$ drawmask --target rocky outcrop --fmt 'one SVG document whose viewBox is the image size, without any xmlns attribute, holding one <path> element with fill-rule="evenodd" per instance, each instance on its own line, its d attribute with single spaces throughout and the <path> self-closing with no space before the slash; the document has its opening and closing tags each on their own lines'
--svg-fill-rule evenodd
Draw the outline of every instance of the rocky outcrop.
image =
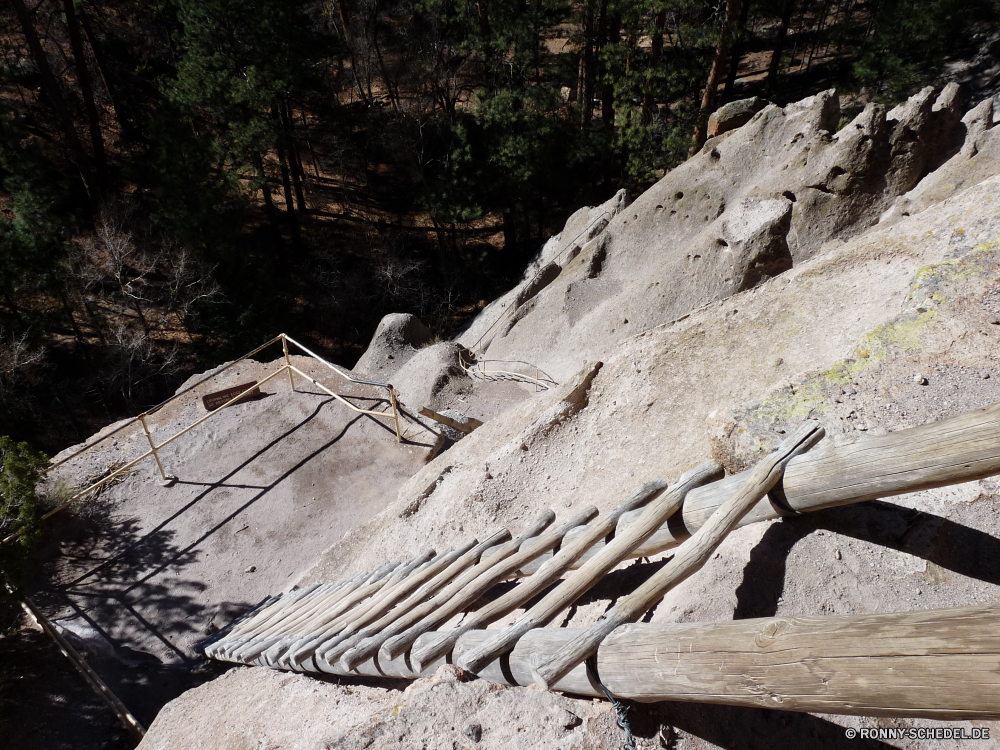
<svg viewBox="0 0 1000 750">
<path fill-rule="evenodd" d="M 592 225 L 574 245 L 562 239 L 572 232 L 580 235 L 585 213 L 576 213 L 562 234 L 558 260 L 550 251 L 545 284 L 525 282 L 478 318 L 458 340 L 469 347 L 478 343 L 486 358 L 526 361 L 564 380 L 587 361 L 603 358 L 620 340 L 678 318 L 703 305 L 722 300 L 826 252 L 870 228 L 902 196 L 927 181 L 933 170 L 946 170 L 961 153 L 975 148 L 987 125 L 984 110 L 967 122 L 962 119 L 957 85 L 950 84 L 937 94 L 928 87 L 892 111 L 873 103 L 844 125 L 837 94 L 829 90 L 782 108 L 768 103 L 742 126 L 709 140 L 700 153 L 674 170 L 606 224 Z M 731 243 L 725 234 L 743 223 L 746 213 L 780 205 L 791 209 L 757 238 Z M 761 103 L 740 103 L 743 110 Z"/>
<path fill-rule="evenodd" d="M 819 420 L 832 443 L 921 424 L 1000 401 L 1000 161 L 992 105 L 983 103 L 959 119 L 956 89 L 926 90 L 892 111 L 872 104 L 842 128 L 838 99 L 829 91 L 783 108 L 768 104 L 741 128 L 723 133 L 629 206 L 581 210 L 537 258 L 518 286 L 474 321 L 458 342 L 484 341 L 482 358 L 537 362 L 557 374 L 558 384 L 536 392 L 509 383 L 476 381 L 461 369 L 457 342 L 417 350 L 393 376 L 405 406 L 445 408 L 494 400 L 493 418 L 412 474 L 380 515 L 347 531 L 298 582 L 336 580 L 431 547 L 441 550 L 505 527 L 518 534 L 542 509 L 553 508 L 560 522 L 590 503 L 606 512 L 648 479 L 670 480 L 712 456 L 733 473 L 754 463 L 806 417 Z M 991 479 L 746 526 L 732 533 L 699 572 L 669 592 L 652 614 L 652 622 L 685 622 L 911 610 L 961 605 L 1000 598 L 997 552 L 999 480 Z M 198 746 L 188 740 L 196 726 L 210 743 L 259 741 L 276 745 L 387 746 L 523 746 L 532 731 L 542 746 L 611 746 L 621 736 L 594 734 L 611 716 L 590 714 L 591 702 L 495 688 L 448 671 L 403 693 L 384 687 L 316 685 L 304 677 L 255 669 L 235 671 L 166 709 L 145 741 L 151 746 Z M 768 747 L 799 746 L 805 735 L 832 746 L 842 742 L 844 727 L 875 726 L 879 719 L 787 714 L 776 729 L 774 712 L 667 703 L 632 713 L 644 742 L 688 750 L 734 744 L 757 734 Z M 592 624 L 635 580 L 646 580 L 660 560 L 618 569 L 551 626 Z M 893 719 L 893 727 L 921 726 L 926 720 Z M 236 707 L 228 720 L 219 707 Z"/>
<path fill-rule="evenodd" d="M 419 348 L 428 344 L 433 340 L 432 334 L 416 316 L 404 313 L 394 313 L 385 316 L 380 322 L 368 347 L 353 369 L 367 377 L 386 382 L 416 353 Z"/>
<path fill-rule="evenodd" d="M 471 384 L 465 376 L 459 360 L 462 349 L 459 345 L 451 342 L 441 342 L 424 348 L 417 352 L 399 369 L 394 377 L 394 385 L 398 391 L 400 400 L 414 411 L 422 407 L 440 408 L 442 399 L 445 394 L 470 390 Z"/>
<path fill-rule="evenodd" d="M 712 138 L 740 127 L 748 122 L 754 114 L 764 108 L 768 102 L 758 97 L 753 97 L 727 103 L 714 112 L 709 118 L 707 126 L 707 137 Z"/>
</svg>

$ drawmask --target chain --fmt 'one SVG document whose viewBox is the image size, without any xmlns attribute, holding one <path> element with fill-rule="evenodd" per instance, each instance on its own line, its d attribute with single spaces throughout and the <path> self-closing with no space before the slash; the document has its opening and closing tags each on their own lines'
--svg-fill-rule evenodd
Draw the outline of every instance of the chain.
<svg viewBox="0 0 1000 750">
<path fill-rule="evenodd" d="M 637 750 L 627 715 L 628 707 L 616 699 L 603 684 L 597 676 L 596 671 L 592 663 L 592 658 L 585 661 L 586 669 L 588 676 L 592 683 L 598 686 L 612 706 L 616 713 L 617 723 L 624 733 L 626 738 L 621 750 Z"/>
</svg>

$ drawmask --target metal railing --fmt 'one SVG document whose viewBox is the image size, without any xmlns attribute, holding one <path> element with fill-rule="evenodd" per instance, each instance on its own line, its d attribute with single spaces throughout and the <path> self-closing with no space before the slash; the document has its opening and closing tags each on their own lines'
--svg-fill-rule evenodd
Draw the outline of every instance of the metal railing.
<svg viewBox="0 0 1000 750">
<path fill-rule="evenodd" d="M 46 520 L 78 500 L 131 469 L 146 458 L 153 457 L 163 480 L 169 483 L 176 481 L 176 477 L 167 474 L 159 455 L 159 451 L 221 411 L 247 397 L 247 390 L 238 394 L 162 442 L 157 444 L 153 438 L 146 420 L 167 405 L 277 342 L 281 341 L 285 364 L 253 386 L 257 388 L 287 371 L 291 390 L 296 391 L 295 374 L 306 380 L 357 413 L 392 420 L 398 443 L 402 442 L 399 420 L 399 412 L 395 390 L 391 384 L 355 378 L 327 361 L 287 335 L 283 333 L 271 340 L 142 413 L 48 467 L 44 475 L 82 455 L 113 436 L 134 425 L 139 424 L 149 444 L 149 450 L 76 493 L 71 498 L 42 516 L 42 520 Z M 324 365 L 342 378 L 353 383 L 372 386 L 386 389 L 392 412 L 362 409 L 348 401 L 292 364 L 288 344 L 295 346 L 311 358 Z M 13 534 L 1 540 L 5 543 L 17 538 L 18 534 Z"/>
</svg>

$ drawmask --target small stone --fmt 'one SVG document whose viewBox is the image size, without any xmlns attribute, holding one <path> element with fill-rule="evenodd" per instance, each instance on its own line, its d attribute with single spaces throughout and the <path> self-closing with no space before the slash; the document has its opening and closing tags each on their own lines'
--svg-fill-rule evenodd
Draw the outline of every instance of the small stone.
<svg viewBox="0 0 1000 750">
<path fill-rule="evenodd" d="M 1000 325 L 1000 317 L 993 317 L 988 321 L 993 325 Z"/>
<path fill-rule="evenodd" d="M 774 357 L 771 361 L 771 365 L 774 367 L 778 367 L 783 364 L 783 358 L 779 357 Z"/>
<path fill-rule="evenodd" d="M 564 503 L 564 507 L 568 508 L 571 507 L 572 503 L 572 501 L 570 500 L 566 500 Z"/>
<path fill-rule="evenodd" d="M 837 560 L 841 560 L 842 558 L 842 554 L 839 548 L 834 550 L 834 556 Z"/>
<path fill-rule="evenodd" d="M 244 573 L 252 573 L 256 571 L 256 567 L 255 565 L 251 565 L 244 570 Z"/>
<path fill-rule="evenodd" d="M 917 385 L 927 385 L 928 381 L 926 377 L 920 374 L 918 374 L 913 376 L 913 383 Z"/>
<path fill-rule="evenodd" d="M 482 728 L 480 724 L 471 724 L 464 729 L 464 734 L 472 740 L 472 741 L 477 743 L 481 741 L 482 735 Z"/>
<path fill-rule="evenodd" d="M 575 714 L 564 708 L 557 708 L 554 713 L 554 720 L 557 725 L 566 729 L 571 729 L 581 724 L 582 720 Z"/>
<path fill-rule="evenodd" d="M 982 379 L 989 379 L 990 377 L 990 373 L 988 372 L 983 372 L 979 374 Z"/>
</svg>

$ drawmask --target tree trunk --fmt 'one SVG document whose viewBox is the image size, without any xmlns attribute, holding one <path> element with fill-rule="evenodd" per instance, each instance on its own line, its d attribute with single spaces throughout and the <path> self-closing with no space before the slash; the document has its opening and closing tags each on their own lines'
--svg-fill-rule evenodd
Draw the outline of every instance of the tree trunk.
<svg viewBox="0 0 1000 750">
<path fill-rule="evenodd" d="M 297 145 L 293 136 L 293 122 L 290 108 L 286 102 L 281 109 L 282 128 L 291 174 L 291 179 L 295 195 L 298 210 L 301 215 L 307 211 L 303 188 L 303 182 L 304 176 L 299 159 Z"/>
<path fill-rule="evenodd" d="M 11 0 L 32 56 L 42 78 L 43 87 L 60 122 L 65 136 L 67 145 L 71 152 L 87 192 L 91 193 L 87 158 L 78 138 L 72 118 L 58 82 L 52 70 L 33 24 L 31 16 L 23 0 Z M 92 200 L 98 196 L 91 195 Z"/>
<path fill-rule="evenodd" d="M 255 169 L 263 183 L 261 190 L 263 199 L 269 218 L 273 219 L 275 210 L 269 187 L 265 170 L 264 171 L 262 156 L 258 153 L 254 152 L 252 157 Z"/>
<path fill-rule="evenodd" d="M 282 182 L 286 211 L 292 236 L 293 243 L 297 249 L 300 243 L 298 223 L 295 212 L 293 194 L 284 144 L 283 131 L 281 120 L 277 107 L 272 107 L 271 114 L 278 127 L 278 136 L 276 140 L 276 146 Z"/>
<path fill-rule="evenodd" d="M 733 101 L 734 97 L 734 92 L 740 61 L 744 50 L 747 46 L 746 41 L 746 28 L 751 4 L 748 0 L 744 0 L 736 36 L 731 53 L 730 67 L 723 96 L 723 102 Z"/>
<path fill-rule="evenodd" d="M 130 137 L 135 133 L 129 121 L 124 115 L 118 101 L 117 94 L 113 82 L 113 78 L 109 68 L 101 45 L 92 27 L 89 16 L 82 5 L 78 19 L 92 51 L 102 82 L 107 92 L 115 118 L 125 136 Z"/>
<path fill-rule="evenodd" d="M 303 123 L 306 143 L 308 149 L 310 153 L 312 163 L 314 168 L 316 179 L 319 180 L 321 176 L 317 158 L 313 145 L 308 133 L 308 121 L 306 117 L 304 106 L 300 110 L 301 118 Z"/>
<path fill-rule="evenodd" d="M 516 221 L 512 209 L 509 208 L 504 211 L 502 216 L 504 239 L 504 249 L 509 252 L 517 250 L 518 246 L 516 225 Z"/>
<path fill-rule="evenodd" d="M 730 40 L 744 0 L 728 0 L 726 13 L 715 55 L 702 100 L 695 132 L 691 149 L 691 154 L 697 153 L 706 140 L 707 123 L 720 79 L 727 54 Z"/>
<path fill-rule="evenodd" d="M 94 98 L 92 84 L 87 65 L 80 29 L 80 25 L 75 12 L 74 0 L 63 0 L 72 51 L 74 57 L 78 80 L 88 119 L 88 123 L 94 157 L 97 166 L 99 179 L 103 182 L 106 178 L 107 163 L 99 113 Z"/>
<path fill-rule="evenodd" d="M 614 97 L 614 85 L 605 80 L 602 84 L 602 123 L 609 128 L 613 127 L 615 120 Z M 620 40 L 620 28 L 621 22 L 619 17 L 613 9 L 608 9 L 606 0 L 603 7 L 607 15 L 605 44 L 617 44 Z"/>
<path fill-rule="evenodd" d="M 786 0 L 782 13 L 781 22 L 775 41 L 766 81 L 765 93 L 767 97 L 771 97 L 775 89 L 780 62 L 783 52 L 794 8 L 794 0 Z"/>
<path fill-rule="evenodd" d="M 477 6 L 480 28 L 480 32 L 484 42 L 490 40 L 491 36 L 491 29 L 488 8 L 488 6 L 485 0 L 477 0 Z"/>
<path fill-rule="evenodd" d="M 584 7 L 584 28 L 583 73 L 580 95 L 582 122 L 584 129 L 588 126 L 592 118 L 596 73 L 596 66 L 593 0 L 586 0 Z"/>
<path fill-rule="evenodd" d="M 649 57 L 649 67 L 647 71 L 642 107 L 641 120 L 642 124 L 649 124 L 652 119 L 652 111 L 655 104 L 655 74 L 662 54 L 664 29 L 666 18 L 666 9 L 664 8 L 655 16 L 653 29 L 651 33 L 651 49 Z"/>
</svg>

